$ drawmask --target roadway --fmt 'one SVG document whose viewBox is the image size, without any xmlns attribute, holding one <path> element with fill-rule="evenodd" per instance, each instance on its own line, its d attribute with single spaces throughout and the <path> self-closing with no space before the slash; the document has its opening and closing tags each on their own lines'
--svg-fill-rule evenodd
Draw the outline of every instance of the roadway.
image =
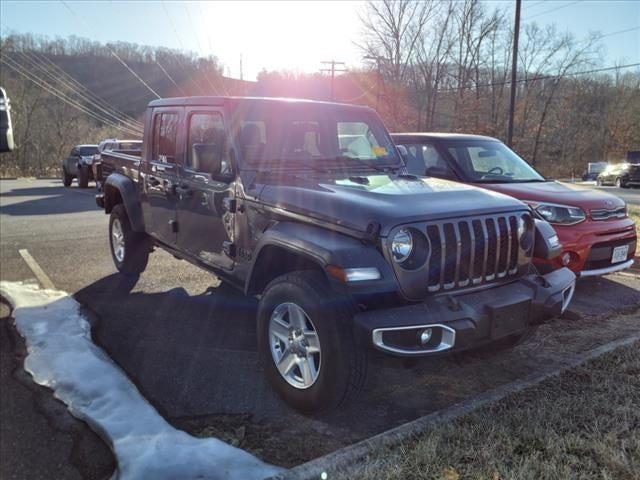
<svg viewBox="0 0 640 480">
<path fill-rule="evenodd" d="M 367 383 L 361 399 L 337 412 L 312 418 L 293 413 L 272 393 L 258 367 L 255 343 L 255 301 L 241 296 L 209 274 L 160 250 L 152 253 L 147 270 L 135 281 L 125 281 L 117 274 L 110 257 L 107 234 L 108 217 L 94 205 L 93 189 L 64 188 L 58 180 L 0 180 L 0 279 L 14 281 L 35 281 L 34 275 L 17 251 L 26 248 L 58 288 L 72 293 L 92 317 L 94 339 L 132 379 L 146 397 L 173 425 L 199 435 L 216 435 L 255 452 L 267 460 L 285 466 L 293 465 L 469 397 L 469 396 L 539 370 L 555 366 L 564 356 L 639 331 L 640 277 L 628 274 L 580 281 L 573 306 L 567 315 L 541 328 L 536 338 L 515 349 L 504 353 L 459 356 L 421 361 L 415 368 L 405 369 L 398 360 L 372 355 Z M 622 192 L 630 201 L 640 202 L 640 190 Z M 0 424 L 8 425 L 4 408 Z M 244 433 L 233 441 L 240 427 Z M 2 343 L 6 359 L 7 342 Z M 73 478 L 61 473 L 58 478 Z"/>
</svg>

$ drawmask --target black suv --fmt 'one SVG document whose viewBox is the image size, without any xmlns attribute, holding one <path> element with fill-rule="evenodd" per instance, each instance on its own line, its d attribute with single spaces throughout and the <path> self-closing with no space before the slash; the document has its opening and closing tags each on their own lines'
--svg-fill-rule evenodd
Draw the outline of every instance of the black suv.
<svg viewBox="0 0 640 480">
<path fill-rule="evenodd" d="M 77 178 L 79 188 L 87 188 L 89 181 L 93 179 L 92 163 L 94 154 L 98 153 L 98 145 L 76 145 L 71 151 L 69 155 L 62 163 L 62 179 L 65 187 L 69 187 L 75 177 Z"/>
<path fill-rule="evenodd" d="M 162 99 L 149 104 L 145 126 L 142 157 L 106 151 L 102 159 L 112 169 L 96 202 L 110 214 L 109 233 L 113 261 L 122 274 L 138 274 L 144 270 L 153 244 L 208 271 L 260 301 L 257 313 L 258 350 L 273 388 L 291 405 L 306 412 L 334 407 L 358 392 L 364 383 L 368 352 L 371 348 L 400 357 L 428 356 L 478 347 L 489 343 L 516 344 L 544 320 L 562 313 L 571 299 L 576 277 L 565 267 L 542 277 L 531 266 L 532 254 L 551 257 L 560 252 L 557 237 L 548 223 L 533 219 L 530 209 L 515 199 L 457 183 L 408 175 L 386 128 L 373 110 L 358 106 L 298 100 L 214 97 Z"/>
<path fill-rule="evenodd" d="M 597 185 L 613 185 L 619 188 L 640 187 L 640 164 L 622 163 L 608 165 L 606 169 L 599 174 L 596 179 Z"/>
</svg>

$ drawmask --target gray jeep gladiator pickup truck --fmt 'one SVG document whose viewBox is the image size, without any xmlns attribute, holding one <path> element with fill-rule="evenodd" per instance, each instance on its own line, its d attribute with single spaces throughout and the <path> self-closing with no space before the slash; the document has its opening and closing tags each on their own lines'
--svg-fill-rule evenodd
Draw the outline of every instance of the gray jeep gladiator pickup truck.
<svg viewBox="0 0 640 480">
<path fill-rule="evenodd" d="M 102 162 L 109 163 L 110 173 L 95 200 L 110 215 L 109 233 L 112 258 L 119 272 L 135 276 L 144 270 L 154 245 L 207 270 L 249 295 L 259 297 L 257 316 L 258 350 L 269 382 L 287 403 L 305 412 L 332 408 L 355 395 L 363 385 L 370 349 L 401 357 L 429 356 L 481 347 L 490 344 L 514 344 L 545 320 L 560 314 L 570 302 L 575 282 L 574 274 L 565 268 L 541 276 L 531 265 L 532 254 L 553 258 L 561 249 L 551 225 L 533 218 L 529 208 L 513 198 L 453 182 L 405 174 L 402 158 L 377 114 L 367 107 L 300 100 L 216 97 L 191 97 L 151 101 L 145 121 L 142 157 L 103 151 Z"/>
</svg>

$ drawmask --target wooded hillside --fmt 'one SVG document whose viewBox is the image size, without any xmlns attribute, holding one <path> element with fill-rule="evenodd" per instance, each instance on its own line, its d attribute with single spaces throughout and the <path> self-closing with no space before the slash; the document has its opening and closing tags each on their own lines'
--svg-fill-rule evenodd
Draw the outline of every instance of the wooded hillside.
<svg viewBox="0 0 640 480">
<path fill-rule="evenodd" d="M 104 44 L 75 37 L 54 40 L 26 35 L 10 35 L 0 40 L 0 82 L 11 98 L 16 151 L 1 158 L 0 171 L 4 175 L 37 175 L 56 172 L 62 159 L 75 143 L 96 143 L 104 137 L 140 137 L 145 106 L 154 98 L 189 95 L 246 95 L 308 98 L 370 105 L 378 111 L 391 131 L 450 131 L 484 134 L 506 140 L 509 102 L 512 41 L 511 20 L 502 9 L 491 10 L 477 0 L 439 1 L 387 0 L 369 3 L 361 16 L 363 30 L 359 40 L 365 64 L 335 77 L 333 88 L 329 77 L 320 73 L 297 75 L 286 72 L 261 72 L 257 82 L 245 82 L 224 77 L 216 57 L 201 58 L 185 52 L 126 43 Z M 640 150 L 640 68 L 636 65 L 612 65 L 602 60 L 601 34 L 579 41 L 553 27 L 542 27 L 532 22 L 522 26 L 515 114 L 514 149 L 543 173 L 552 176 L 580 176 L 588 161 L 623 161 L 628 150 Z"/>
</svg>

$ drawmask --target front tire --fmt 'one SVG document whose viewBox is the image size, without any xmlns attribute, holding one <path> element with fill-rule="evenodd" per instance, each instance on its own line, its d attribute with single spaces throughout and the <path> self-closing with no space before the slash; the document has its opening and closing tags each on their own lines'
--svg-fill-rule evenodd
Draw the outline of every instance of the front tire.
<svg viewBox="0 0 640 480">
<path fill-rule="evenodd" d="M 286 403 L 303 412 L 316 412 L 332 409 L 356 397 L 364 384 L 366 373 L 366 349 L 356 344 L 352 327 L 356 306 L 349 297 L 334 292 L 321 273 L 312 271 L 298 271 L 275 278 L 266 288 L 260 302 L 257 321 L 257 334 L 260 359 L 270 384 Z"/>
<path fill-rule="evenodd" d="M 89 179 L 89 174 L 88 167 L 84 165 L 80 165 L 78 168 L 78 184 L 80 188 L 86 188 L 88 187 Z"/>
<path fill-rule="evenodd" d="M 66 168 L 63 167 L 62 170 L 62 177 L 63 185 L 66 187 L 70 187 L 73 179 L 73 176 L 69 175 L 66 171 Z"/>
<path fill-rule="evenodd" d="M 596 180 L 596 186 L 603 186 L 603 181 L 602 179 L 598 177 Z"/>
<path fill-rule="evenodd" d="M 148 260 L 150 249 L 150 239 L 147 234 L 133 231 L 125 209 L 121 203 L 112 208 L 109 225 L 110 249 L 114 263 L 119 272 L 126 275 L 136 275 L 141 273 L 145 270 Z"/>
</svg>

